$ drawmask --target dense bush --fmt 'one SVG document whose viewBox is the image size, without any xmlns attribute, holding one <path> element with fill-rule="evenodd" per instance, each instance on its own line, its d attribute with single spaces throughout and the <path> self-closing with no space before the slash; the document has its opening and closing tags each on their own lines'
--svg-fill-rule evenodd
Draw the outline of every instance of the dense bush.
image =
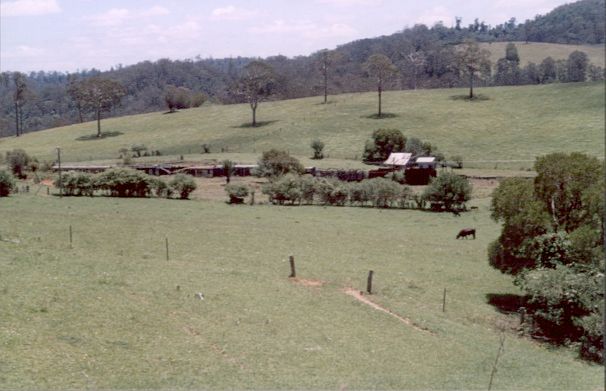
<svg viewBox="0 0 606 391">
<path fill-rule="evenodd" d="M 263 186 L 262 191 L 264 194 L 268 195 L 270 202 L 280 204 L 288 203 L 293 204 L 298 203 L 300 204 L 302 196 L 301 181 L 299 176 L 292 174 L 287 174 L 272 181 Z"/>
<path fill-rule="evenodd" d="M 310 145 L 314 152 L 313 159 L 322 159 L 324 158 L 323 151 L 325 145 L 321 140 L 317 139 L 316 139 L 312 141 Z"/>
<path fill-rule="evenodd" d="M 173 193 L 173 189 L 169 187 L 167 183 L 163 179 L 157 178 L 150 178 L 151 189 L 156 197 L 163 198 L 170 198 Z"/>
<path fill-rule="evenodd" d="M 6 153 L 6 162 L 12 173 L 18 178 L 25 178 L 26 176 L 25 171 L 32 160 L 28 154 L 24 150 L 20 149 L 15 149 Z"/>
<path fill-rule="evenodd" d="M 152 178 L 144 173 L 131 169 L 112 169 L 99 174 L 96 180 L 96 186 L 98 189 L 106 191 L 110 196 L 121 197 L 146 197 L 150 195 L 152 184 Z"/>
<path fill-rule="evenodd" d="M 451 173 L 443 173 L 432 180 L 426 189 L 423 194 L 424 199 L 430 203 L 432 209 L 437 210 L 442 210 L 451 211 L 457 209 L 465 209 L 465 204 L 471 197 L 472 187 L 467 178 Z"/>
<path fill-rule="evenodd" d="M 529 308 L 534 319 L 532 331 L 559 343 L 581 342 L 580 354 L 595 361 L 603 361 L 603 342 L 602 309 L 604 305 L 604 167 L 597 159 L 578 153 L 567 154 L 555 153 L 537 159 L 535 166 L 538 175 L 533 182 L 520 179 L 508 179 L 502 182 L 493 194 L 492 207 L 492 218 L 503 223 L 501 235 L 489 248 L 489 263 L 503 272 L 517 275 L 515 282 L 523 289 L 528 298 Z"/>
<path fill-rule="evenodd" d="M 197 186 L 192 176 L 184 174 L 178 174 L 169 182 L 169 186 L 175 193 L 179 194 L 180 199 L 186 199 L 189 197 L 190 193 L 194 191 L 197 187 Z"/>
<path fill-rule="evenodd" d="M 70 196 L 92 196 L 98 185 L 96 178 L 95 178 L 89 174 L 77 172 L 66 172 L 57 177 L 54 182 L 54 186 L 61 189 L 63 195 Z"/>
<path fill-rule="evenodd" d="M 15 187 L 15 181 L 12 175 L 8 172 L 4 170 L 0 170 L 0 197 L 4 197 L 9 195 L 13 190 Z"/>
<path fill-rule="evenodd" d="M 299 161 L 299 160 L 289 155 L 289 153 L 281 150 L 272 149 L 263 153 L 261 158 L 258 163 L 258 167 L 255 173 L 257 176 L 264 177 L 277 177 L 288 173 L 301 174 L 304 172 L 304 168 Z"/>
<path fill-rule="evenodd" d="M 402 133 L 402 132 L 396 129 L 378 129 L 372 133 L 372 139 L 367 141 L 363 155 L 363 160 L 370 162 L 381 162 L 387 159 L 392 152 L 400 152 L 404 151 L 406 144 L 406 138 Z"/>
<path fill-rule="evenodd" d="M 224 187 L 229 197 L 229 204 L 240 204 L 244 202 L 244 198 L 248 196 L 249 192 L 249 188 L 243 184 L 229 184 Z"/>
</svg>

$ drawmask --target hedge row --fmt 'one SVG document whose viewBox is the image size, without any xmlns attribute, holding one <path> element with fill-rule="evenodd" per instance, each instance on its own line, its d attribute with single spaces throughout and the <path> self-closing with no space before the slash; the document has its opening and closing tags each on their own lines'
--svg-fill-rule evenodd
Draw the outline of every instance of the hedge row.
<svg viewBox="0 0 606 391">
<path fill-rule="evenodd" d="M 270 202 L 277 204 L 317 204 L 342 206 L 347 204 L 359 206 L 371 206 L 383 208 L 396 207 L 411 207 L 416 201 L 411 188 L 385 178 L 376 178 L 359 182 L 345 182 L 332 178 L 318 178 L 288 174 L 277 179 L 265 185 L 262 190 L 264 194 L 268 195 Z"/>
<path fill-rule="evenodd" d="M 178 174 L 168 183 L 160 179 L 132 169 L 112 169 L 96 175 L 78 172 L 68 172 L 56 177 L 54 185 L 63 188 L 63 194 L 67 196 L 93 196 L 96 191 L 100 191 L 109 196 L 116 197 L 148 197 L 153 196 L 170 198 L 174 193 L 182 199 L 187 199 L 189 194 L 198 187 L 190 175 Z"/>
</svg>

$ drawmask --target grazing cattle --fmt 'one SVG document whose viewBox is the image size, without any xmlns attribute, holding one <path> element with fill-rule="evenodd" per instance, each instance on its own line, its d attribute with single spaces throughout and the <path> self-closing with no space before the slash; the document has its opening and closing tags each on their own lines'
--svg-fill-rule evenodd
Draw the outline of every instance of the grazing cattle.
<svg viewBox="0 0 606 391">
<path fill-rule="evenodd" d="M 465 228 L 461 230 L 460 231 L 456 237 L 456 239 L 463 238 L 472 235 L 474 240 L 476 237 L 476 232 L 475 228 Z"/>
</svg>

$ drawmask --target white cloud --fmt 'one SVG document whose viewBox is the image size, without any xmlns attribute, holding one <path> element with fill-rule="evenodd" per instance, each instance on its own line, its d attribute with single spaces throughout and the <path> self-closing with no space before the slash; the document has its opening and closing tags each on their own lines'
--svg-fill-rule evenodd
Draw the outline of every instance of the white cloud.
<svg viewBox="0 0 606 391">
<path fill-rule="evenodd" d="M 25 45 L 18 45 L 15 49 L 1 52 L 1 57 L 8 59 L 18 58 L 16 59 L 27 57 L 29 58 L 34 57 L 38 57 L 46 53 L 45 49 L 41 48 L 32 47 Z"/>
<path fill-rule="evenodd" d="M 328 4 L 340 6 L 361 6 L 359 5 L 365 6 L 372 5 L 372 6 L 381 4 L 383 0 L 316 0 L 317 3 L 324 4 Z"/>
<path fill-rule="evenodd" d="M 357 35 L 358 31 L 349 25 L 341 23 L 336 23 L 323 25 L 308 21 L 289 22 L 281 20 L 275 20 L 271 23 L 266 25 L 254 27 L 249 30 L 253 33 L 266 34 L 287 34 L 292 33 L 307 39 L 334 38 L 353 37 Z"/>
<path fill-rule="evenodd" d="M 435 6 L 427 11 L 417 18 L 416 23 L 421 23 L 426 25 L 431 26 L 438 22 L 442 22 L 449 27 L 454 18 L 452 13 L 446 8 L 442 6 Z"/>
<path fill-rule="evenodd" d="M 0 3 L 0 16 L 4 17 L 15 16 L 25 16 L 49 14 L 62 12 L 56 0 L 16 0 L 14 1 L 9 1 Z"/>
<path fill-rule="evenodd" d="M 91 21 L 94 25 L 99 26 L 107 27 L 112 26 L 117 26 L 122 24 L 131 17 L 131 12 L 127 9 L 122 9 L 114 8 L 100 14 L 87 17 L 84 19 Z"/>
<path fill-rule="evenodd" d="M 212 20 L 245 20 L 250 19 L 258 15 L 258 12 L 254 10 L 250 10 L 229 5 L 228 7 L 217 8 L 212 11 L 211 16 Z"/>
<path fill-rule="evenodd" d="M 161 16 L 170 14 L 170 11 L 166 8 L 162 6 L 156 5 L 142 13 L 143 16 Z"/>
</svg>

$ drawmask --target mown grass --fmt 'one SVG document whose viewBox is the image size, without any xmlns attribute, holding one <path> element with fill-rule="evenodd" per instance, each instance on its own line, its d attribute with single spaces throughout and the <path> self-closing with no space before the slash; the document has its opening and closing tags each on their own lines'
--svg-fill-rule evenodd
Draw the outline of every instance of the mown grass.
<svg viewBox="0 0 606 391">
<path fill-rule="evenodd" d="M 584 52 L 588 55 L 589 62 L 599 66 L 604 67 L 605 63 L 605 49 L 604 45 L 577 45 L 548 43 L 530 42 L 514 42 L 517 48 L 520 59 L 521 67 L 532 61 L 538 65 L 547 57 L 550 56 L 555 60 L 566 60 L 571 53 L 576 50 Z M 480 43 L 481 47 L 490 51 L 491 53 L 490 59 L 494 65 L 501 58 L 505 57 L 505 48 L 509 42 L 494 42 L 492 43 Z"/>
<path fill-rule="evenodd" d="M 169 116 L 156 113 L 108 119 L 102 121 L 103 132 L 124 133 L 115 137 L 83 141 L 78 139 L 95 133 L 95 122 L 90 122 L 28 134 L 20 138 L 0 138 L 0 152 L 20 147 L 43 160 L 56 159 L 55 146 L 61 146 L 63 161 L 116 159 L 120 148 L 142 143 L 167 155 L 196 154 L 202 151 L 201 144 L 209 144 L 216 155 L 223 148 L 232 155 L 238 153 L 258 155 L 271 148 L 282 148 L 299 157 L 311 157 L 310 141 L 318 138 L 326 144 L 325 153 L 330 159 L 360 161 L 366 140 L 379 127 L 399 128 L 407 136 L 419 137 L 436 145 L 448 156 L 462 155 L 467 167 L 520 169 L 531 167 L 536 156 L 556 151 L 582 151 L 600 157 L 604 157 L 604 83 L 573 83 L 536 86 L 505 87 L 477 89 L 477 93 L 487 96 L 489 100 L 468 102 L 451 98 L 465 93 L 465 89 L 453 89 L 385 92 L 384 97 L 384 110 L 397 116 L 379 120 L 364 118 L 374 113 L 376 102 L 376 93 L 348 94 L 331 97 L 332 104 L 320 105 L 318 97 L 265 103 L 259 105 L 259 120 L 271 122 L 260 128 L 243 128 L 239 126 L 251 119 L 248 105 L 208 106 L 183 111 Z"/>
<path fill-rule="evenodd" d="M 519 294 L 509 278 L 490 268 L 486 260 L 486 245 L 498 235 L 499 227 L 488 218 L 488 198 L 472 201 L 479 208 L 460 217 L 409 210 L 379 210 L 370 208 L 242 206 L 232 207 L 220 202 L 164 200 L 160 199 L 62 198 L 21 194 L 0 200 L 0 376 L 0 389 L 27 388 L 202 388 L 225 389 L 241 388 L 456 389 L 486 389 L 501 333 L 507 336 L 493 389 L 598 389 L 603 383 L 603 368 L 577 359 L 574 350 L 554 349 L 515 334 L 516 317 L 503 314 L 487 303 L 489 295 Z M 363 290 L 369 269 L 375 270 L 373 300 L 434 333 L 423 333 L 342 293 L 345 286 Z M 298 277 L 326 282 L 323 287 L 307 287 L 290 282 L 287 256 L 296 256 Z M 478 240 L 454 240 L 458 230 L 466 225 L 478 228 Z M 170 261 L 165 260 L 164 237 L 170 238 Z M 68 225 L 74 227 L 74 247 L 69 249 Z M 441 310 L 442 289 L 447 288 L 446 313 Z M 204 293 L 204 301 L 194 298 L 196 292 Z"/>
</svg>

